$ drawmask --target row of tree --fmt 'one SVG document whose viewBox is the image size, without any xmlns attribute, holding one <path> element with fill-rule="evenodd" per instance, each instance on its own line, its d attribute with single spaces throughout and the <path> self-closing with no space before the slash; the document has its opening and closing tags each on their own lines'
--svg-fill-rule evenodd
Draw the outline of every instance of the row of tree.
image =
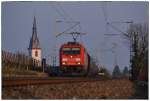
<svg viewBox="0 0 150 101">
<path fill-rule="evenodd" d="M 119 67 L 120 66 L 115 66 L 114 71 L 113 69 L 112 77 L 114 78 L 118 78 L 122 76 L 122 75 L 131 76 L 129 77 L 133 80 L 137 80 L 148 81 L 148 40 L 149 42 L 148 37 L 148 24 L 144 24 L 146 23 L 142 24 L 132 24 L 130 25 L 128 31 L 127 29 L 127 33 L 124 33 L 123 36 L 126 40 L 128 45 L 129 45 L 130 53 L 130 70 L 126 69 L 128 68 L 126 66 L 121 74 Z M 104 67 L 103 70 L 103 71 L 107 71 Z M 107 74 L 109 74 L 108 71 Z M 130 74 L 132 75 L 129 75 Z"/>
<path fill-rule="evenodd" d="M 124 77 L 129 77 L 129 71 L 127 67 L 124 67 L 123 71 L 121 72 L 119 67 L 117 64 L 114 68 L 114 69 L 111 76 L 111 74 L 110 74 L 108 70 L 104 67 L 101 67 L 99 71 L 99 74 L 104 75 L 106 77 L 107 77 L 111 78 L 116 79 Z"/>
<path fill-rule="evenodd" d="M 118 78 L 125 77 L 129 77 L 129 73 L 130 75 L 128 68 L 126 67 L 125 66 L 122 72 L 121 72 L 118 65 L 116 65 L 112 73 L 112 78 L 117 79 Z"/>
</svg>

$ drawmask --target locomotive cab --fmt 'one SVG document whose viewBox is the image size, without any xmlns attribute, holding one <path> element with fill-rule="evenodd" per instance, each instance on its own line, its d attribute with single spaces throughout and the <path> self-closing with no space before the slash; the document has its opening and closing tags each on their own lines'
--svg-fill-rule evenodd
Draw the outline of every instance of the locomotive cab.
<svg viewBox="0 0 150 101">
<path fill-rule="evenodd" d="M 85 54 L 86 56 L 85 52 L 85 48 L 80 44 L 76 42 L 69 42 L 66 44 L 62 45 L 62 47 L 60 49 L 60 67 L 63 72 L 68 73 L 76 72 L 77 73 L 83 72 L 83 71 L 85 68 L 85 56 L 86 58 Z"/>
</svg>

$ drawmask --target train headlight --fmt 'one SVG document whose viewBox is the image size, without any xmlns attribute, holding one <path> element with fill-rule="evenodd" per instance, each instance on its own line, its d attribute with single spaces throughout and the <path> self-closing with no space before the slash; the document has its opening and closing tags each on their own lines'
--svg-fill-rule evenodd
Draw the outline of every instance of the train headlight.
<svg viewBox="0 0 150 101">
<path fill-rule="evenodd" d="M 76 63 L 80 65 L 81 63 L 80 62 Z"/>
<path fill-rule="evenodd" d="M 78 61 L 82 60 L 79 58 L 74 59 L 77 61 Z"/>
<path fill-rule="evenodd" d="M 61 64 L 65 65 L 67 63 L 64 62 Z"/>
<path fill-rule="evenodd" d="M 62 58 L 62 61 L 67 61 L 69 59 L 66 58 Z"/>
</svg>

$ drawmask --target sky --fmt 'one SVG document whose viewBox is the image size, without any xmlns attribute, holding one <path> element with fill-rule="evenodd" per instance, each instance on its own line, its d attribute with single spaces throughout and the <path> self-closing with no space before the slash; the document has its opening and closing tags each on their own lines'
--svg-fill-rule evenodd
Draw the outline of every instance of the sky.
<svg viewBox="0 0 150 101">
<path fill-rule="evenodd" d="M 83 35 L 78 38 L 78 41 L 83 44 L 91 56 L 97 58 L 99 65 L 104 66 L 111 72 L 113 70 L 115 62 L 115 54 L 116 52 L 116 57 L 117 63 L 122 71 L 125 66 L 129 67 L 129 46 L 126 42 L 126 40 L 122 37 L 120 32 L 114 29 L 110 26 L 105 24 L 108 22 L 111 23 L 116 27 L 125 33 L 129 27 L 129 24 L 125 23 L 112 23 L 115 22 L 119 22 L 132 21 L 139 24 L 148 23 L 149 14 L 148 13 L 148 2 L 141 1 L 135 2 L 137 1 L 129 1 L 123 2 L 115 1 L 111 2 L 93 1 L 85 1 L 59 2 L 55 2 L 51 1 L 43 2 L 21 2 L 17 1 L 17 2 L 8 1 L 6 2 L 2 2 L 2 18 L 1 16 L 2 22 L 2 50 L 8 51 L 14 53 L 19 51 L 24 53 L 28 56 L 28 51 L 29 43 L 32 33 L 33 18 L 35 15 L 37 23 L 37 31 L 38 37 L 40 41 L 40 45 L 42 49 L 42 58 L 47 58 L 47 63 L 52 64 L 52 58 L 53 54 L 57 54 L 57 60 L 59 57 L 59 48 L 62 44 L 72 40 L 72 36 L 64 34 L 56 38 L 55 37 L 56 34 L 60 33 L 74 25 L 76 23 L 66 23 L 69 21 L 80 22 L 80 26 L 78 25 L 73 29 L 68 32 L 74 31 L 78 31 L 82 33 L 86 33 L 86 35 Z M 116 36 L 108 36 L 104 34 L 120 34 Z M 56 23 L 57 19 L 63 21 L 62 23 Z M 116 47 L 112 49 L 115 51 L 114 54 L 111 49 L 115 46 Z M 56 52 L 53 50 L 56 45 Z M 57 64 L 60 62 L 58 60 Z"/>
</svg>

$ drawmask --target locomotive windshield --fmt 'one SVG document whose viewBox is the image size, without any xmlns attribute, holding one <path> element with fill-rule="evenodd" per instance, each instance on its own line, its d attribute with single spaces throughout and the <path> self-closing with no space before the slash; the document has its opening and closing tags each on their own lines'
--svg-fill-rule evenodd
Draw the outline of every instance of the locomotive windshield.
<svg viewBox="0 0 150 101">
<path fill-rule="evenodd" d="M 80 48 L 63 48 L 63 53 L 66 54 L 80 54 Z"/>
</svg>

